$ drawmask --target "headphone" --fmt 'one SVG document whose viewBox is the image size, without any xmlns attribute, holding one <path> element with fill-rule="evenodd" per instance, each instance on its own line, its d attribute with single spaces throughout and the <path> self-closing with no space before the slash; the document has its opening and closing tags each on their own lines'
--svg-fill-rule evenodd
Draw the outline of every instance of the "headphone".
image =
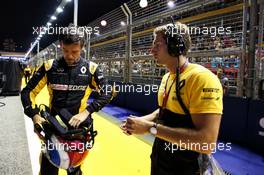
<svg viewBox="0 0 264 175">
<path fill-rule="evenodd" d="M 183 54 L 186 48 L 186 46 L 182 35 L 177 32 L 174 32 L 174 29 L 176 29 L 175 23 L 172 16 L 171 17 L 172 25 L 168 25 L 166 29 L 167 31 L 165 32 L 167 48 L 168 48 L 168 52 L 170 56 L 177 57 L 179 63 L 179 56 Z M 178 100 L 180 105 L 186 114 L 190 114 L 188 110 L 184 104 L 180 95 L 180 68 L 179 64 L 178 64 L 176 68 L 176 81 L 175 86 L 176 92 L 176 96 Z"/>
<path fill-rule="evenodd" d="M 166 42 L 168 50 L 169 55 L 175 57 L 177 57 L 183 54 L 186 48 L 184 40 L 182 35 L 177 33 L 178 32 L 174 32 L 174 29 L 176 29 L 176 27 L 174 23 L 173 17 L 171 16 L 172 23 L 172 27 L 171 25 L 167 26 L 166 33 L 165 31 Z"/>
</svg>

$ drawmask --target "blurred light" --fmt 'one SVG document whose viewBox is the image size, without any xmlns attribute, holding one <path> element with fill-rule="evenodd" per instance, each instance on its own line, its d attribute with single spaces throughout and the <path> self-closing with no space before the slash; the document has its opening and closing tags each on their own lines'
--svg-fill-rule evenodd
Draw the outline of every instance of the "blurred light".
<svg viewBox="0 0 264 175">
<path fill-rule="evenodd" d="M 51 16 L 51 20 L 56 20 L 58 18 L 55 16 Z"/>
<path fill-rule="evenodd" d="M 42 35 L 41 33 L 39 36 L 40 38 L 44 36 Z"/>
<path fill-rule="evenodd" d="M 47 27 L 41 27 L 40 34 L 43 35 L 46 33 L 47 29 Z"/>
<path fill-rule="evenodd" d="M 54 15 L 58 15 L 56 14 L 63 12 L 64 5 L 68 2 L 72 2 L 72 0 L 61 0 L 61 3 L 59 3 L 63 5 L 59 5 L 55 12 L 53 16 L 51 16 L 51 21 L 49 22 L 47 22 L 46 26 L 40 30 L 40 34 L 41 34 L 43 35 L 39 35 L 31 46 L 30 48 L 25 55 L 25 58 L 29 57 L 28 56 L 34 48 L 39 42 L 39 40 L 40 40 L 42 36 L 44 36 L 46 32 L 52 24 L 52 21 L 57 20 L 57 17 Z M 58 47 L 60 47 L 59 45 Z"/>
<path fill-rule="evenodd" d="M 108 23 L 104 20 L 102 20 L 101 23 L 102 26 L 106 26 L 107 24 Z"/>
<path fill-rule="evenodd" d="M 175 7 L 175 3 L 174 2 L 170 0 L 170 2 L 169 0 L 167 4 L 169 8 L 174 8 Z"/>
<path fill-rule="evenodd" d="M 62 46 L 58 45 L 56 46 L 59 48 Z"/>
<path fill-rule="evenodd" d="M 60 7 L 58 7 L 56 11 L 59 13 L 63 12 L 63 9 Z"/>
<path fill-rule="evenodd" d="M 141 8 L 144 8 L 148 6 L 148 1 L 146 0 L 140 0 L 140 3 L 139 4 Z"/>
<path fill-rule="evenodd" d="M 121 26 L 125 26 L 127 24 L 123 21 L 120 22 Z"/>
</svg>

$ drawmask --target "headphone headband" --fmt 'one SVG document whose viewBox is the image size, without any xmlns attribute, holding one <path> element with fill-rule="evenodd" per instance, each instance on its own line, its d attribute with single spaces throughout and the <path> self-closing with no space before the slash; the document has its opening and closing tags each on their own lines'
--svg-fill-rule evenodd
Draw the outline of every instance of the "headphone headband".
<svg viewBox="0 0 264 175">
<path fill-rule="evenodd" d="M 168 48 L 168 52 L 171 56 L 176 57 L 177 57 L 183 54 L 186 48 L 184 40 L 182 35 L 174 31 L 176 28 L 175 23 L 172 16 L 171 15 L 172 26 L 168 25 L 165 33 L 166 39 L 166 43 Z"/>
</svg>

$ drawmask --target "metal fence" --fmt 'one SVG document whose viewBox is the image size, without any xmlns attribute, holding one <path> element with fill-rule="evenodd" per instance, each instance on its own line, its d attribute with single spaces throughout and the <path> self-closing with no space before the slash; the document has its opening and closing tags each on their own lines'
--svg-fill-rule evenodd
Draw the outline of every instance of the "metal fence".
<svg viewBox="0 0 264 175">
<path fill-rule="evenodd" d="M 176 2 L 174 8 L 169 8 L 166 1 L 149 1 L 148 7 L 142 10 L 138 5 L 139 1 L 131 1 L 126 4 L 131 12 L 133 21 L 131 27 L 131 52 L 129 55 L 129 65 L 125 64 L 127 50 L 128 30 L 124 30 L 124 26 L 115 26 L 112 30 L 111 34 L 108 33 L 101 35 L 98 41 L 98 37 L 91 38 L 91 59 L 108 67 L 104 69 L 110 69 L 105 73 L 113 80 L 128 80 L 134 83 L 142 83 L 159 84 L 161 77 L 167 71 L 164 67 L 156 65 L 155 61 L 150 54 L 150 49 L 152 45 L 153 35 L 152 33 L 154 28 L 160 25 L 169 23 L 171 15 L 175 19 L 185 23 L 190 26 L 201 27 L 226 27 L 230 26 L 232 35 L 214 36 L 209 36 L 203 37 L 200 35 L 191 34 L 193 43 L 192 50 L 189 56 L 191 61 L 202 64 L 215 71 L 218 64 L 227 68 L 230 65 L 235 68 L 227 72 L 232 86 L 236 86 L 239 61 L 239 57 L 241 53 L 242 19 L 242 5 L 237 1 L 231 1 L 228 3 L 222 3 L 218 1 L 180 1 Z M 126 76 L 126 67 L 131 68 Z M 218 53 L 210 52 L 217 50 Z M 105 19 L 101 18 L 98 21 Z M 102 42 L 99 42 L 100 38 Z"/>
</svg>

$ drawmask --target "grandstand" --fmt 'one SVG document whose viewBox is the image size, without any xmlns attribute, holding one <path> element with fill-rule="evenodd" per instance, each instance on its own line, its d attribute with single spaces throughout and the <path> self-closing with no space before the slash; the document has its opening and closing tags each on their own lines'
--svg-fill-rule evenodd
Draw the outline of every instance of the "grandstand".
<svg viewBox="0 0 264 175">
<path fill-rule="evenodd" d="M 201 1 L 193 0 L 187 0 L 175 1 L 175 7 L 168 7 L 166 0 L 150 0 L 147 8 L 142 10 L 138 5 L 138 1 L 131 1 L 91 22 L 86 26 L 93 27 L 100 27 L 100 35 L 92 34 L 87 38 L 87 42 L 83 54 L 83 56 L 98 63 L 109 79 L 113 81 L 126 82 L 141 84 L 159 84 L 162 76 L 167 71 L 164 67 L 157 65 L 150 53 L 153 37 L 152 33 L 155 27 L 164 24 L 170 23 L 170 15 L 177 21 L 185 23 L 189 26 L 192 39 L 192 44 L 191 51 L 188 56 L 190 62 L 198 63 L 210 69 L 212 72 L 217 73 L 218 68 L 223 69 L 224 73 L 228 77 L 231 90 L 229 95 L 241 96 L 244 83 L 242 73 L 245 66 L 241 70 L 241 64 L 245 65 L 246 55 L 244 50 L 245 44 L 248 48 L 248 22 L 243 20 L 243 16 L 247 11 L 243 10 L 243 0 L 237 0 L 222 1 L 216 0 L 205 0 Z M 50 46 L 40 52 L 38 56 L 44 59 L 35 59 L 38 63 L 32 63 L 40 65 L 43 60 L 55 57 L 55 48 L 53 43 Z M 259 54 L 259 59 L 258 70 L 259 78 L 263 77 L 263 70 L 260 65 L 263 65 L 263 54 Z M 107 21 L 107 26 L 101 26 L 100 23 L 103 20 Z M 263 44 L 258 49 L 260 53 L 263 53 Z M 127 16 L 125 9 L 129 10 L 131 17 Z M 263 35 L 259 34 L 260 41 Z M 245 35 L 246 39 L 242 40 Z M 56 45 L 60 44 L 57 41 Z"/>
</svg>

